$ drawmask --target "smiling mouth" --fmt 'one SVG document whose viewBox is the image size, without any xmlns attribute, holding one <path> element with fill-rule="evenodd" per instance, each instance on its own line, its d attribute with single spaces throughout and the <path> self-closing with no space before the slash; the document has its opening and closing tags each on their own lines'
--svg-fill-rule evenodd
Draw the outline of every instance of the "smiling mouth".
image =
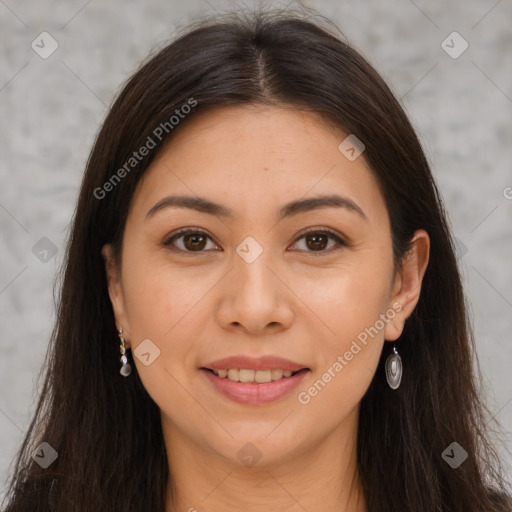
<svg viewBox="0 0 512 512">
<path fill-rule="evenodd" d="M 234 382 L 249 383 L 257 383 L 261 384 L 286 379 L 298 373 L 308 371 L 308 367 L 297 371 L 278 369 L 264 370 L 242 369 L 222 369 L 214 370 L 204 367 L 201 369 L 206 370 L 220 378 L 229 380 Z"/>
</svg>

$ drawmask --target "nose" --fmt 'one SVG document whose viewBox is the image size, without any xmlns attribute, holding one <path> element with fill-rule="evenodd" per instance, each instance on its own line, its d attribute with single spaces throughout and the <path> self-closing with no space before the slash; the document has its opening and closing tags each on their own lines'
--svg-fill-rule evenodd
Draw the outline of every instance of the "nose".
<svg viewBox="0 0 512 512">
<path fill-rule="evenodd" d="M 294 295 L 286 285 L 283 273 L 272 261 L 270 251 L 263 251 L 255 260 L 251 261 L 235 255 L 233 268 L 225 278 L 220 287 L 222 291 L 219 297 L 220 304 L 217 309 L 218 320 L 224 329 L 243 331 L 247 334 L 261 336 L 267 333 L 275 333 L 288 328 L 292 323 L 294 314 L 293 301 Z"/>
</svg>

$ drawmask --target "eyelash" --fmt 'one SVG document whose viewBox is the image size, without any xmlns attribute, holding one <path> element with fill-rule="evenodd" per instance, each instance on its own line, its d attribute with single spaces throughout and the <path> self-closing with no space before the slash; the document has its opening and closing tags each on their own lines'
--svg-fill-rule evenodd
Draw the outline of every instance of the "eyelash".
<svg viewBox="0 0 512 512">
<path fill-rule="evenodd" d="M 347 247 L 348 245 L 340 236 L 330 229 L 324 228 L 309 228 L 309 229 L 301 233 L 294 243 L 294 245 L 300 240 L 310 233 L 327 235 L 338 243 L 338 247 L 317 251 L 305 251 L 313 255 L 318 256 L 340 249 L 340 247 Z M 170 247 L 176 239 L 188 234 L 201 234 L 206 236 L 213 241 L 213 239 L 208 232 L 200 228 L 182 228 L 175 233 L 161 245 L 168 247 Z M 207 251 L 187 251 L 180 249 L 173 248 L 174 251 L 190 254 L 199 254 Z"/>
</svg>

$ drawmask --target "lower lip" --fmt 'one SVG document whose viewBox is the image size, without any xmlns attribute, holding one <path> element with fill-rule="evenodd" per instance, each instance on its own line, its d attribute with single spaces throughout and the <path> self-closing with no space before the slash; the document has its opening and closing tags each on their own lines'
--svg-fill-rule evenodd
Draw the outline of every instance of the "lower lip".
<svg viewBox="0 0 512 512">
<path fill-rule="evenodd" d="M 309 371 L 308 369 L 303 369 L 289 377 L 266 383 L 245 383 L 232 381 L 226 377 L 220 378 L 212 372 L 202 368 L 200 370 L 210 381 L 217 390 L 225 396 L 238 403 L 253 405 L 269 403 L 278 400 L 287 395 L 295 388 Z"/>
</svg>

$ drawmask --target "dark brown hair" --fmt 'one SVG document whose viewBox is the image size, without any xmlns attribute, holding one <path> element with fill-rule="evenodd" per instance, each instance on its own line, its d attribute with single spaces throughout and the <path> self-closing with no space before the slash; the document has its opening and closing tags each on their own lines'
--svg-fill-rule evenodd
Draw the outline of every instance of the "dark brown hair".
<svg viewBox="0 0 512 512">
<path fill-rule="evenodd" d="M 313 111 L 365 143 L 365 159 L 378 180 L 390 216 L 395 263 L 402 262 L 414 231 L 423 227 L 431 238 L 431 254 L 419 301 L 397 344 L 406 369 L 401 387 L 394 392 L 386 385 L 382 366 L 390 346 L 386 342 L 376 374 L 361 403 L 357 445 L 358 461 L 369 512 L 510 512 L 509 490 L 490 438 L 488 412 L 482 401 L 472 363 L 476 354 L 454 249 L 441 199 L 417 136 L 397 100 L 377 72 L 344 39 L 329 21 L 309 9 L 230 14 L 193 25 L 175 41 L 154 53 L 130 78 L 111 107 L 93 146 L 84 176 L 68 242 L 56 322 L 45 362 L 45 376 L 35 415 L 17 456 L 4 511 L 163 511 L 169 474 L 158 408 L 144 388 L 135 369 L 128 380 L 119 375 L 119 345 L 100 249 L 110 241 L 120 258 L 125 221 L 136 185 L 164 142 L 194 115 L 212 106 L 260 104 Z M 30 457 L 41 442 L 50 443 L 59 457 L 45 470 Z M 112 177 L 150 137 L 156 146 L 114 183 Z M 469 455 L 456 470 L 444 461 L 441 454 L 455 440 Z M 192 99 L 198 104 L 160 139 L 155 130 Z M 100 199 L 98 191 L 109 180 L 112 185 Z"/>
</svg>

